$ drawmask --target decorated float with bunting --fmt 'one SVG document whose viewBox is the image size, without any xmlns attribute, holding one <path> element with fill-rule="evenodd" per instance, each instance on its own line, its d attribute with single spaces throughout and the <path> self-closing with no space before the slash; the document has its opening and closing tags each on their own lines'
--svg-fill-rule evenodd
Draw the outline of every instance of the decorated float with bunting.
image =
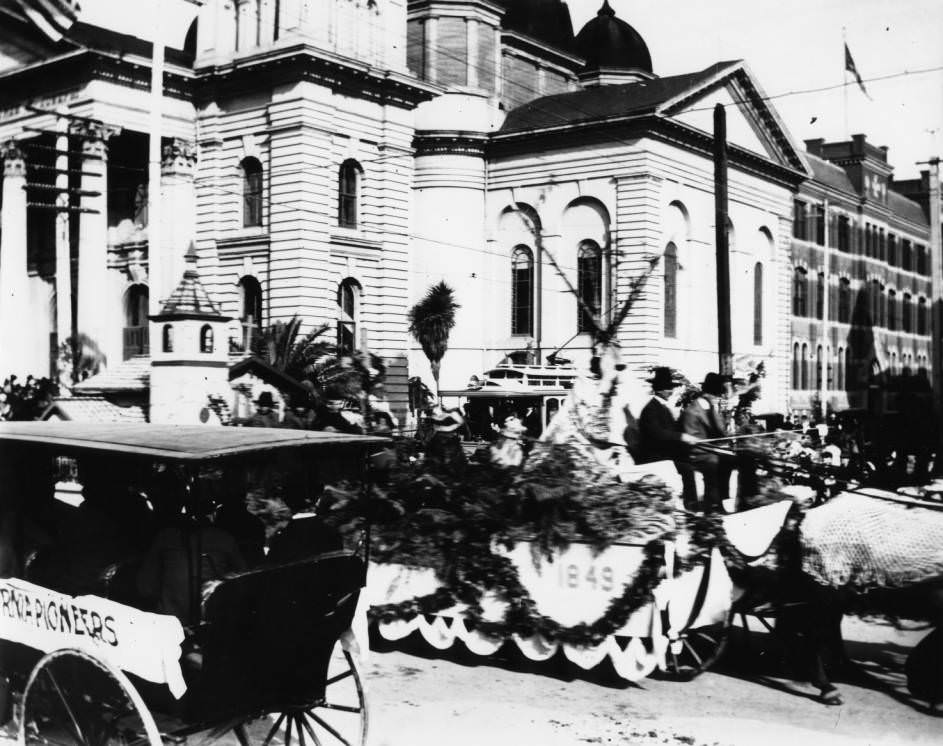
<svg viewBox="0 0 943 746">
<path fill-rule="evenodd" d="M 509 468 L 498 461 L 443 466 L 401 457 L 400 467 L 382 478 L 373 497 L 372 560 L 363 605 L 377 635 L 391 642 L 418 637 L 434 649 L 445 650 L 459 644 L 475 655 L 490 656 L 509 644 L 532 661 L 546 661 L 559 653 L 586 670 L 608 661 L 623 679 L 636 680 L 658 671 L 673 678 L 690 679 L 708 668 L 721 654 L 728 638 L 732 606 L 740 592 L 735 581 L 738 570 L 765 552 L 784 522 L 790 501 L 722 518 L 691 513 L 680 509 L 680 479 L 672 462 L 635 465 L 621 441 L 635 403 L 644 397 L 642 386 L 618 363 L 614 348 L 603 356 L 599 376 L 576 376 L 565 400 L 522 466 Z"/>
</svg>

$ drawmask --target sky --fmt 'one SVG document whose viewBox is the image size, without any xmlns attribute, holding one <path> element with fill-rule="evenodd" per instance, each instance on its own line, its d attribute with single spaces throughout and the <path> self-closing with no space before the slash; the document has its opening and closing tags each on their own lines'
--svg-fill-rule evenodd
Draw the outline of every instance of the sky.
<svg viewBox="0 0 943 746">
<path fill-rule="evenodd" d="M 915 178 L 923 167 L 915 164 L 935 155 L 943 158 L 943 0 L 689 0 L 609 0 L 618 17 L 631 24 L 646 40 L 657 75 L 669 75 L 700 70 L 717 61 L 744 59 L 800 146 L 805 139 L 845 140 L 850 134 L 865 133 L 870 144 L 889 146 L 888 157 L 897 179 Z M 865 97 L 850 76 L 845 109 L 843 27 L 848 46 L 872 100 Z M 567 0 L 576 33 L 598 10 L 603 0 Z M 872 81 L 868 79 L 937 67 L 937 71 Z M 834 90 L 778 97 L 783 93 L 838 85 Z"/>
</svg>

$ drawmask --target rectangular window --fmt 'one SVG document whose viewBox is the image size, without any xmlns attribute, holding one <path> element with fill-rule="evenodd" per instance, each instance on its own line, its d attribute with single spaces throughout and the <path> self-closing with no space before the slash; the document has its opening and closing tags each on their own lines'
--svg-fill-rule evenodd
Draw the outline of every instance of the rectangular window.
<svg viewBox="0 0 943 746">
<path fill-rule="evenodd" d="M 825 281 L 825 276 L 823 272 L 819 272 L 817 276 L 816 291 L 816 308 L 815 317 L 818 319 L 824 319 L 825 294 L 826 290 Z"/>
<path fill-rule="evenodd" d="M 814 211 L 815 241 L 818 245 L 825 245 L 825 232 L 826 228 L 825 215 L 825 205 L 817 204 Z"/>
<path fill-rule="evenodd" d="M 888 233 L 887 240 L 887 262 L 892 266 L 899 266 L 898 247 L 897 239 L 895 235 L 891 233 Z"/>
<path fill-rule="evenodd" d="M 838 227 L 837 246 L 840 251 L 846 252 L 850 252 L 851 248 L 850 243 L 850 222 L 848 216 L 842 215 L 838 217 Z"/>
<path fill-rule="evenodd" d="M 793 237 L 805 240 L 808 234 L 807 229 L 807 206 L 805 202 L 798 200 L 794 200 L 794 210 Z"/>
</svg>

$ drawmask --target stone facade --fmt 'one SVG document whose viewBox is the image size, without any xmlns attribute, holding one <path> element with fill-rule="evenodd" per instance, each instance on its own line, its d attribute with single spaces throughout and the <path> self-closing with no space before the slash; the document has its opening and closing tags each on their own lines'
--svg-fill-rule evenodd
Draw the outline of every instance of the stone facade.
<svg viewBox="0 0 943 746">
<path fill-rule="evenodd" d="M 461 307 L 442 368 L 442 388 L 456 388 L 509 354 L 544 360 L 554 352 L 582 366 L 588 362 L 592 337 L 573 290 L 589 293 L 597 323 L 609 324 L 653 259 L 657 264 L 616 335 L 628 363 L 640 373 L 655 363 L 674 365 L 696 381 L 717 365 L 711 117 L 717 103 L 728 112 L 733 351 L 741 364 L 764 362 L 769 373 L 761 406 L 772 411 L 810 405 L 811 390 L 792 386 L 794 342 L 817 345 L 822 324 L 792 314 L 794 266 L 816 272 L 823 259 L 817 243 L 792 236 L 794 198 L 813 204 L 826 198 L 858 222 L 927 246 L 927 231 L 904 198 L 868 196 L 874 177 L 842 162 L 852 186 L 822 181 L 823 163 L 845 157 L 831 152 L 808 156 L 796 145 L 745 63 L 721 63 L 687 75 L 660 78 L 646 69 L 584 69 L 565 5 L 554 0 L 209 0 L 200 6 L 181 0 L 165 0 L 168 31 L 162 107 L 160 245 L 156 251 L 148 241 L 149 30 L 143 21 L 133 28 L 80 20 L 60 44 L 15 41 L 0 50 L 0 139 L 5 167 L 0 248 L 0 333 L 5 373 L 48 374 L 62 342 L 77 333 L 111 365 L 144 353 L 159 361 L 151 315 L 177 287 L 192 243 L 200 280 L 222 317 L 213 354 L 241 350 L 263 326 L 300 316 L 307 330 L 326 323 L 342 342 L 378 353 L 388 366 L 387 392 L 402 415 L 408 376 L 430 378 L 428 363 L 407 332 L 407 308 L 442 278 L 454 288 Z M 847 263 L 856 288 L 877 272 L 884 284 L 930 297 L 924 275 L 852 252 L 836 259 L 836 279 Z M 880 359 L 922 361 L 929 343 L 925 335 L 895 331 L 879 337 Z M 594 24 L 617 24 L 636 56 L 649 57 L 643 40 L 604 6 Z M 865 159 L 869 171 L 886 179 L 891 169 L 873 148 Z M 834 397 L 836 406 L 857 405 L 850 393 Z M 180 387 L 163 372 L 151 384 Z"/>
</svg>

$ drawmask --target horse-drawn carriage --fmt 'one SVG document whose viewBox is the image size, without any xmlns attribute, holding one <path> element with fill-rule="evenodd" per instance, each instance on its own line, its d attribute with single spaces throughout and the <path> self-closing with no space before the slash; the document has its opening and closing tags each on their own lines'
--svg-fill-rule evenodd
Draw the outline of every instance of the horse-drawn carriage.
<svg viewBox="0 0 943 746">
<path fill-rule="evenodd" d="M 310 541 L 295 554 L 258 554 L 255 562 L 244 561 L 237 572 L 222 573 L 216 566 L 222 530 L 207 526 L 207 518 L 222 502 L 237 510 L 245 499 L 290 517 L 272 492 L 310 492 L 337 475 L 355 479 L 363 474 L 366 452 L 378 438 L 282 430 L 142 425 L 81 425 L 70 423 L 5 423 L 0 426 L 0 658 L 4 719 L 12 716 L 23 744 L 183 743 L 188 735 L 202 733 L 209 739 L 231 734 L 239 743 L 363 744 L 367 729 L 367 705 L 349 630 L 365 577 L 365 557 L 344 549 L 321 553 Z M 180 537 L 160 547 L 158 577 L 164 586 L 147 595 L 140 582 L 158 535 Z M 235 539 L 280 535 L 245 512 L 238 513 L 249 530 Z M 240 492 L 226 473 L 255 473 L 258 489 Z M 174 589 L 181 604 L 174 616 L 163 604 L 170 584 L 183 582 Z M 84 495 L 77 500 L 77 486 L 56 481 L 74 471 L 76 461 Z M 84 545 L 68 545 L 79 528 L 88 540 Z M 212 492 L 224 483 L 231 494 Z"/>
</svg>

